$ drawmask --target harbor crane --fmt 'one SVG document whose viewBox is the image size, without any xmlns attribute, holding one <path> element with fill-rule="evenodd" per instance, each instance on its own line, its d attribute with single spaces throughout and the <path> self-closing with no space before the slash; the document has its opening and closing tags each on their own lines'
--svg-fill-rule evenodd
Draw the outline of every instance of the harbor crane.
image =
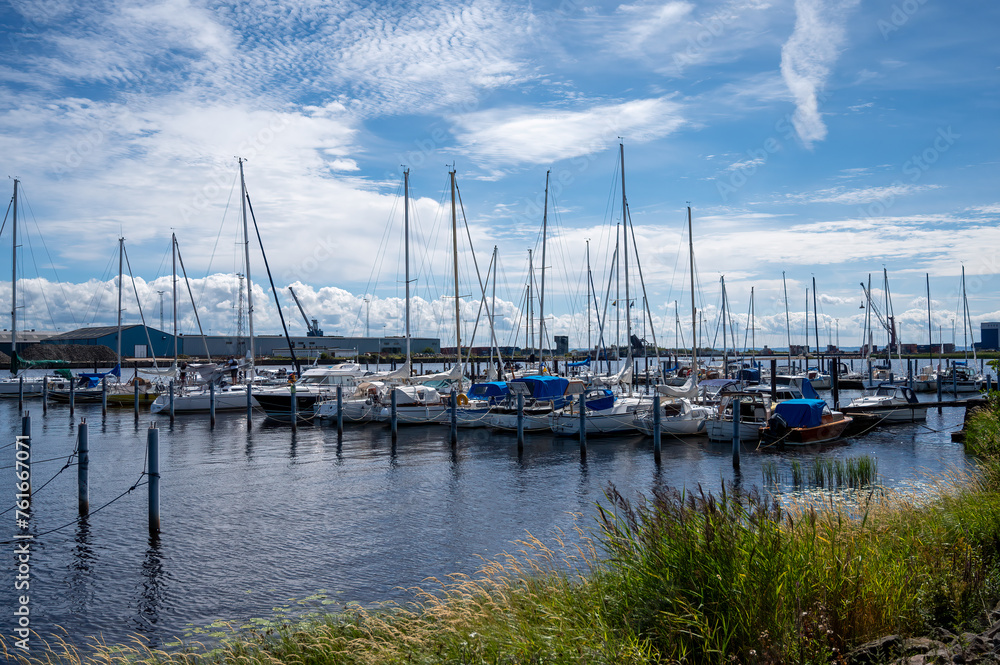
<svg viewBox="0 0 1000 665">
<path fill-rule="evenodd" d="M 314 318 L 310 320 L 295 293 L 292 287 L 288 287 L 293 299 L 297 306 L 307 327 L 307 331 L 306 336 L 311 337 L 323 337 L 323 331 L 318 328 L 318 320 Z"/>
</svg>

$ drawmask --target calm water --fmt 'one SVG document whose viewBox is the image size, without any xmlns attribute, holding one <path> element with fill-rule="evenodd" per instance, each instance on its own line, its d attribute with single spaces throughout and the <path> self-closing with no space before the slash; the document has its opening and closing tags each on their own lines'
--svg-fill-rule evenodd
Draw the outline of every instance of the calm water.
<svg viewBox="0 0 1000 665">
<path fill-rule="evenodd" d="M 353 600 L 364 604 L 411 597 L 405 589 L 454 572 L 473 573 L 486 558 L 511 549 L 529 532 L 550 542 L 561 528 L 572 543 L 575 523 L 591 529 L 596 505 L 609 482 L 633 497 L 659 484 L 716 491 L 723 481 L 760 486 L 763 462 L 775 462 L 786 475 L 792 461 L 874 455 L 886 486 L 918 492 L 928 474 L 968 469 L 970 462 L 945 431 L 960 426 L 963 409 L 945 409 L 941 416 L 932 410 L 925 425 L 905 425 L 823 448 L 780 453 L 744 451 L 741 477 L 733 476 L 730 447 L 697 440 L 664 442 L 661 466 L 654 464 L 651 438 L 591 439 L 583 462 L 576 440 L 531 435 L 519 456 L 515 437 L 481 430 L 461 431 L 458 448 L 452 452 L 444 427 L 402 428 L 394 450 L 387 428 L 377 425 L 347 428 L 341 441 L 330 427 L 271 427 L 257 415 L 249 432 L 243 415 L 220 413 L 214 432 L 206 415 L 179 417 L 174 425 L 159 417 L 162 535 L 152 542 L 147 533 L 145 485 L 76 525 L 76 467 L 67 469 L 33 497 L 33 531 L 37 534 L 71 523 L 67 528 L 39 536 L 32 546 L 31 627 L 46 635 L 61 625 L 77 643 L 98 634 L 113 643 L 138 632 L 157 645 L 219 618 L 236 621 L 273 616 L 274 608 L 322 591 L 335 601 L 331 610 Z M 85 416 L 90 426 L 92 511 L 139 481 L 144 465 L 148 412 L 136 425 L 131 410 L 113 411 L 102 419 L 99 405 L 78 407 L 72 420 L 66 407 L 52 406 L 43 418 L 39 400 L 27 401 L 33 422 L 33 484 L 36 488 L 56 474 L 74 448 L 77 423 Z M 0 572 L 0 634 L 9 641 L 13 627 L 15 558 L 9 553 Z M 11 438 L 20 428 L 16 399 L 0 401 L 0 429 Z M 0 478 L 6 478 L 8 505 L 14 494 L 13 446 L 0 448 Z M 3 514 L 5 539 L 15 532 L 14 513 Z"/>
</svg>

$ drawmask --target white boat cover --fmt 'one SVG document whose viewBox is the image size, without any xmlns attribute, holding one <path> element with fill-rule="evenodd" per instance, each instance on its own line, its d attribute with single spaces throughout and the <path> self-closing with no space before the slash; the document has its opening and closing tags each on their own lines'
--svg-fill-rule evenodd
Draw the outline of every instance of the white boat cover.
<svg viewBox="0 0 1000 665">
<path fill-rule="evenodd" d="M 412 377 L 411 383 L 423 383 L 431 381 L 461 380 L 462 376 L 462 366 L 458 364 L 454 364 L 448 371 L 431 374 Z"/>
<path fill-rule="evenodd" d="M 664 385 L 656 385 L 657 392 L 675 398 L 680 398 L 695 399 L 698 394 L 698 388 L 693 376 L 689 376 L 685 383 L 679 387 Z"/>
<path fill-rule="evenodd" d="M 609 376 L 595 376 L 592 381 L 592 385 L 600 387 L 601 386 L 611 387 L 620 384 L 632 384 L 634 367 L 630 357 L 620 370 L 616 374 Z"/>
</svg>

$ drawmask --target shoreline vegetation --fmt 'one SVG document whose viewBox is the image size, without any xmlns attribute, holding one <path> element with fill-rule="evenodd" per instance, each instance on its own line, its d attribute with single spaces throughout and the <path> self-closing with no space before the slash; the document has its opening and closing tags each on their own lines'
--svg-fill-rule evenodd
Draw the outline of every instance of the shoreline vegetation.
<svg viewBox="0 0 1000 665">
<path fill-rule="evenodd" d="M 646 499 L 629 500 L 610 485 L 598 510 L 596 530 L 577 545 L 552 548 L 529 535 L 518 552 L 487 563 L 478 576 L 446 579 L 440 592 L 414 591 L 414 601 L 406 606 L 358 607 L 286 623 L 261 621 L 261 627 L 232 631 L 215 649 L 191 643 L 172 652 L 150 650 L 138 644 L 104 645 L 82 654 L 65 644 L 49 644 L 50 651 L 27 661 L 5 644 L 6 657 L 33 663 L 300 663 L 304 665 L 399 663 L 887 663 L 917 652 L 922 663 L 939 644 L 949 663 L 993 662 L 983 653 L 994 646 L 975 634 L 1000 626 L 995 608 L 1000 600 L 1000 392 L 992 392 L 985 407 L 967 417 L 965 447 L 979 460 L 977 471 L 968 477 L 940 477 L 938 494 L 917 499 L 886 495 L 875 485 L 857 495 L 866 498 L 851 505 L 782 506 L 775 497 L 724 487 L 716 494 L 655 488 Z"/>
</svg>

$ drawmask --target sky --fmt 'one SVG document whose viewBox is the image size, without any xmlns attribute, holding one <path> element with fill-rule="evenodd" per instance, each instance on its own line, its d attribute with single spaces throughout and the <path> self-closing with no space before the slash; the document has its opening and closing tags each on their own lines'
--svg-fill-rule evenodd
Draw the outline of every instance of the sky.
<svg viewBox="0 0 1000 665">
<path fill-rule="evenodd" d="M 721 0 L 618 3 L 478 0 L 444 3 L 128 1 L 8 0 L 0 6 L 0 160 L 10 193 L 19 179 L 18 325 L 43 331 L 116 322 L 118 237 L 124 237 L 123 319 L 155 325 L 173 326 L 171 234 L 175 235 L 202 327 L 213 334 L 233 334 L 239 326 L 239 274 L 246 274 L 238 158 L 242 158 L 251 213 L 249 225 L 254 332 L 281 332 L 261 246 L 292 334 L 306 331 L 288 286 L 327 335 L 403 335 L 406 288 L 403 171 L 409 169 L 410 332 L 454 345 L 456 255 L 462 342 L 490 343 L 485 311 L 493 311 L 498 343 L 525 346 L 527 314 L 577 349 L 625 335 L 624 302 L 631 300 L 633 332 L 663 345 L 690 345 L 692 315 L 687 220 L 690 205 L 701 341 L 721 347 L 722 278 L 726 286 L 730 340 L 776 347 L 804 343 L 815 288 L 820 345 L 858 346 L 863 338 L 865 283 L 882 313 L 891 308 L 903 342 L 928 342 L 928 280 L 933 340 L 964 344 L 962 270 L 974 340 L 981 321 L 1000 321 L 1000 190 L 1000 84 L 1000 4 L 962 0 Z M 0 309 L 11 311 L 10 208 L 0 241 Z M 198 331 L 183 278 L 176 296 L 180 331 Z M 454 232 L 449 171 L 454 169 L 457 195 Z M 622 226 L 622 153 L 628 224 Z M 885 344 L 876 315 L 875 344 Z"/>
</svg>

